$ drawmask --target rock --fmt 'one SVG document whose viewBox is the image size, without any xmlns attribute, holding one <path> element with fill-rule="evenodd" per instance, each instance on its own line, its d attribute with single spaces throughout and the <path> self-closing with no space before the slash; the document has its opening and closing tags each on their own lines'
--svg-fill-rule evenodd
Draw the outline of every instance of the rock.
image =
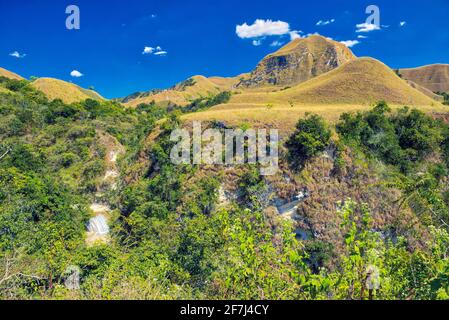
<svg viewBox="0 0 449 320">
<path fill-rule="evenodd" d="M 80 288 L 80 277 L 81 271 L 79 267 L 75 266 L 69 266 L 66 270 L 63 275 L 64 281 L 64 286 L 69 290 L 79 290 Z"/>
<path fill-rule="evenodd" d="M 292 198 L 294 199 L 286 200 L 278 198 L 274 199 L 275 205 L 280 215 L 290 219 L 295 219 L 296 212 L 300 203 L 310 196 L 309 191 L 305 188 L 299 192 L 297 192 L 299 193 Z"/>
<path fill-rule="evenodd" d="M 229 203 L 229 200 L 227 196 L 223 186 L 221 186 L 218 191 L 218 201 L 219 205 L 225 205 Z"/>
<path fill-rule="evenodd" d="M 277 209 L 280 215 L 293 219 L 299 204 L 300 204 L 300 201 L 296 201 L 298 200 L 291 202 L 285 204 L 281 206 L 278 206 Z"/>
<path fill-rule="evenodd" d="M 318 35 L 314 35 L 307 38 L 297 39 L 291 42 L 276 52 L 265 57 L 258 65 L 254 71 L 250 74 L 249 79 L 242 79 L 236 87 L 256 87 L 273 85 L 280 86 L 293 86 L 325 73 L 334 69 L 349 61 L 356 59 L 355 55 L 344 45 L 340 43 Z"/>
<path fill-rule="evenodd" d="M 119 153 L 117 150 L 114 150 L 110 151 L 109 155 L 109 159 L 112 163 L 116 163 L 117 162 L 117 158 Z"/>
<path fill-rule="evenodd" d="M 114 169 L 115 170 L 107 170 L 103 179 L 105 181 L 109 179 L 117 179 L 115 178 L 119 177 L 119 173 L 118 171 Z"/>
<path fill-rule="evenodd" d="M 298 228 L 298 229 L 295 230 L 296 238 L 299 240 L 306 240 L 310 239 L 310 233 L 304 230 Z"/>
<path fill-rule="evenodd" d="M 93 211 L 94 214 L 106 213 L 111 211 L 110 207 L 107 205 L 99 203 L 93 202 L 90 207 L 91 211 Z"/>
</svg>

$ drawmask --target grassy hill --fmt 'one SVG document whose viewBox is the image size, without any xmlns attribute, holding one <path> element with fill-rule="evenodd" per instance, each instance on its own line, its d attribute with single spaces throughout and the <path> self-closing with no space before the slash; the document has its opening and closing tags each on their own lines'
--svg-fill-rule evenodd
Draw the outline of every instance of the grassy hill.
<svg viewBox="0 0 449 320">
<path fill-rule="evenodd" d="M 291 101 L 295 103 L 318 104 L 361 104 L 370 105 L 380 100 L 384 100 L 392 104 L 400 104 L 417 106 L 422 105 L 431 105 L 434 101 L 420 92 L 414 89 L 396 75 L 392 70 L 382 63 L 372 58 L 361 58 L 345 64 L 334 70 L 303 83 L 288 89 L 263 94 L 259 93 L 243 93 L 237 96 L 230 102 L 243 103 L 258 103 L 265 101 L 268 103 L 283 103 Z"/>
<path fill-rule="evenodd" d="M 189 104 L 192 101 L 199 98 L 215 95 L 222 91 L 231 90 L 234 85 L 238 82 L 241 76 L 233 78 L 215 77 L 207 78 L 203 76 L 194 76 L 166 90 L 159 90 L 151 92 L 139 93 L 134 94 L 129 98 L 125 98 L 125 105 L 129 107 L 135 107 L 143 103 L 149 103 L 154 100 L 157 103 L 173 103 L 182 106 Z"/>
<path fill-rule="evenodd" d="M 410 80 L 406 80 L 408 84 L 417 90 L 429 97 L 437 101 L 443 102 L 442 101 L 444 100 L 443 96 L 439 95 L 428 89 Z"/>
<path fill-rule="evenodd" d="M 82 101 L 88 99 L 100 100 L 104 100 L 104 98 L 94 91 L 90 90 L 84 89 L 74 84 L 66 82 L 61 80 L 50 78 L 40 78 L 32 82 L 32 86 L 37 89 L 43 92 L 50 100 L 56 99 L 60 99 L 66 103 L 70 103 Z"/>
<path fill-rule="evenodd" d="M 285 91 L 285 93 L 278 93 L 283 99 L 289 98 L 295 101 L 310 103 L 318 102 L 321 103 L 352 103 L 371 104 L 382 99 L 393 104 L 401 104 L 417 106 L 422 105 L 430 105 L 435 102 L 418 91 L 412 88 L 385 65 L 379 61 L 371 58 L 361 58 L 350 62 L 330 72 L 291 89 Z"/>
<path fill-rule="evenodd" d="M 392 70 L 382 63 L 372 58 L 359 58 L 327 73 L 291 88 L 287 89 L 257 90 L 243 91 L 239 94 L 233 95 L 229 104 L 219 105 L 203 112 L 186 115 L 185 120 L 213 120 L 222 121 L 234 125 L 246 123 L 256 127 L 275 127 L 286 133 L 293 130 L 296 120 L 309 112 L 316 113 L 333 122 L 337 120 L 342 113 L 352 111 L 366 110 L 378 101 L 384 100 L 390 103 L 393 108 L 406 105 L 411 106 L 416 106 L 427 112 L 443 112 L 446 107 L 410 86 L 407 82 L 398 77 Z"/>
<path fill-rule="evenodd" d="M 238 84 L 239 87 L 248 88 L 261 87 L 269 85 L 286 86 L 292 86 L 310 79 L 332 70 L 349 61 L 357 59 L 349 48 L 340 43 L 319 35 L 314 35 L 309 37 L 294 40 L 274 53 L 270 54 L 260 61 L 255 70 L 249 76 L 249 78 L 242 81 Z"/>
<path fill-rule="evenodd" d="M 405 79 L 410 80 L 434 92 L 449 92 L 449 64 L 434 64 L 416 68 L 400 69 L 399 72 Z"/>
<path fill-rule="evenodd" d="M 0 76 L 1 76 L 12 79 L 18 80 L 22 80 L 23 78 L 20 76 L 3 68 L 0 67 Z"/>
<path fill-rule="evenodd" d="M 294 40 L 276 52 L 267 56 L 261 61 L 253 72 L 229 78 L 215 77 L 194 76 L 166 90 L 155 90 L 147 92 L 135 93 L 121 100 L 128 107 L 135 107 L 142 103 L 149 103 L 153 100 L 157 103 L 175 104 L 184 106 L 196 99 L 215 95 L 223 91 L 230 91 L 235 88 L 246 91 L 271 91 L 282 86 L 297 84 L 329 71 L 343 64 L 356 58 L 349 48 L 342 44 L 321 36 L 315 35 L 307 38 Z"/>
</svg>

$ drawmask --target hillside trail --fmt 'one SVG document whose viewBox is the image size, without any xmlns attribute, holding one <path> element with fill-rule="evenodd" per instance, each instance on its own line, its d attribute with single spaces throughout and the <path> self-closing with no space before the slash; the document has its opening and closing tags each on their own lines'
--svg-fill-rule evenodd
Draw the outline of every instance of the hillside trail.
<svg viewBox="0 0 449 320">
<path fill-rule="evenodd" d="M 117 164 L 118 156 L 125 152 L 124 147 L 112 136 L 104 132 L 98 131 L 100 144 L 105 147 L 106 151 L 105 161 L 106 165 L 106 170 L 99 187 L 97 187 L 97 191 L 94 196 L 94 201 L 90 204 L 90 209 L 92 216 L 87 226 L 86 244 L 89 246 L 93 246 L 95 244 L 106 244 L 110 242 L 110 230 L 109 225 L 111 218 L 111 207 L 109 201 L 105 199 L 105 193 L 109 191 L 115 191 L 118 187 L 118 181 L 120 174 Z"/>
</svg>

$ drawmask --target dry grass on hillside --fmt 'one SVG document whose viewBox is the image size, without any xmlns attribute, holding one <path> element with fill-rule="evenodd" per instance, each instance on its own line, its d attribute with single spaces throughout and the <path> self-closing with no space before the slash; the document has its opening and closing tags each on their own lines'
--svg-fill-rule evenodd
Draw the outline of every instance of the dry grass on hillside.
<svg viewBox="0 0 449 320">
<path fill-rule="evenodd" d="M 239 88 L 261 87 L 269 85 L 292 86 L 306 81 L 312 78 L 330 71 L 347 62 L 357 59 L 349 48 L 340 43 L 318 35 L 314 35 L 306 38 L 295 39 L 277 51 L 268 55 L 259 62 L 257 66 L 245 80 L 238 84 Z"/>
<path fill-rule="evenodd" d="M 313 52 L 324 53 L 329 47 L 329 45 L 335 46 L 335 47 L 343 52 L 349 60 L 355 59 L 355 56 L 347 46 L 341 43 L 319 35 L 312 35 L 306 38 L 296 39 L 290 42 L 269 56 L 283 56 L 295 51 L 301 46 L 306 46 L 309 52 Z"/>
<path fill-rule="evenodd" d="M 336 122 L 342 113 L 369 110 L 377 101 L 384 100 L 395 108 L 404 106 L 417 107 L 426 112 L 446 112 L 447 108 L 437 101 L 432 99 L 415 89 L 399 77 L 390 69 L 379 61 L 369 58 L 362 58 L 348 63 L 339 68 L 294 87 L 282 90 L 274 87 L 240 91 L 240 93 L 232 96 L 230 103 L 217 106 L 205 111 L 186 115 L 182 117 L 187 121 L 193 120 L 208 121 L 212 120 L 221 121 L 234 126 L 238 126 L 246 123 L 254 127 L 262 127 L 279 128 L 282 133 L 291 133 L 297 121 L 307 113 L 315 113 L 320 115 L 330 122 Z"/>
<path fill-rule="evenodd" d="M 286 104 L 290 102 L 296 103 L 321 105 L 326 104 L 372 104 L 380 100 L 384 100 L 392 104 L 406 104 L 411 106 L 430 105 L 438 103 L 420 92 L 409 85 L 395 74 L 392 70 L 382 63 L 372 58 L 361 58 L 354 61 L 349 62 L 336 69 L 298 85 L 282 91 L 261 93 L 259 92 L 242 92 L 241 94 L 233 96 L 230 103 L 246 103 L 248 104 L 259 103 L 269 104 L 282 103 Z"/>
<path fill-rule="evenodd" d="M 449 92 L 449 64 L 435 64 L 417 68 L 403 69 L 398 70 L 405 79 L 410 80 L 434 92 Z"/>
<path fill-rule="evenodd" d="M 304 117 L 306 113 L 314 113 L 320 115 L 330 122 L 335 123 L 339 118 L 342 113 L 368 110 L 372 108 L 372 104 L 345 104 L 317 105 L 297 104 L 293 106 L 282 104 L 276 104 L 272 107 L 268 107 L 260 104 L 238 104 L 232 103 L 214 107 L 206 111 L 188 114 L 182 117 L 185 122 L 194 121 L 211 121 L 213 120 L 220 121 L 232 126 L 239 126 L 243 124 L 247 124 L 255 128 L 275 128 L 280 130 L 281 135 L 290 134 L 294 129 L 295 125 L 300 118 Z M 440 104 L 418 107 L 425 112 L 431 113 L 436 112 L 447 112 L 447 108 Z M 392 105 L 393 110 L 404 105 Z"/>
<path fill-rule="evenodd" d="M 0 67 L 0 76 L 1 76 L 12 79 L 19 80 L 23 80 L 24 78 L 14 73 Z"/>
<path fill-rule="evenodd" d="M 142 103 L 149 103 L 153 100 L 158 103 L 166 103 L 170 102 L 182 106 L 189 104 L 192 101 L 199 98 L 212 96 L 224 91 L 232 90 L 233 87 L 237 82 L 240 76 L 233 78 L 214 77 L 208 78 L 201 76 L 195 76 L 189 79 L 194 79 L 194 84 L 185 86 L 179 84 L 174 87 L 155 94 L 139 97 L 128 102 L 125 105 L 129 107 L 135 107 Z"/>
<path fill-rule="evenodd" d="M 443 102 L 444 99 L 443 96 L 436 94 L 430 90 L 410 80 L 407 80 L 407 83 L 412 87 L 429 97 L 437 101 Z"/>
<path fill-rule="evenodd" d="M 94 91 L 84 89 L 74 84 L 66 82 L 61 80 L 50 78 L 40 78 L 32 82 L 32 86 L 41 91 L 47 96 L 50 100 L 59 99 L 66 103 L 70 103 L 83 101 L 87 99 L 101 100 L 105 99 Z"/>
</svg>

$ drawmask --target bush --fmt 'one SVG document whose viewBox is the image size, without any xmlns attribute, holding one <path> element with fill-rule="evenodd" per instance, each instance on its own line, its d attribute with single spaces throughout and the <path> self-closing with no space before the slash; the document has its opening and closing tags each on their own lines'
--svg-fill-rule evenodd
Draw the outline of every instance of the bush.
<svg viewBox="0 0 449 320">
<path fill-rule="evenodd" d="M 391 119 L 398 137 L 400 146 L 403 149 L 411 149 L 417 152 L 418 159 L 422 159 L 426 155 L 437 149 L 442 140 L 441 129 L 439 124 L 433 119 L 422 112 L 415 109 L 409 112 L 409 108 L 403 108 Z"/>
<path fill-rule="evenodd" d="M 368 152 L 379 158 L 386 163 L 398 166 L 404 172 L 408 172 L 417 163 L 421 161 L 428 155 L 434 152 L 438 152 L 443 140 L 442 124 L 418 110 L 411 110 L 405 107 L 393 114 L 388 106 L 385 102 L 381 102 L 372 110 L 367 112 L 354 114 L 343 114 L 339 122 L 336 127 L 338 134 L 347 142 L 351 142 L 357 144 L 362 147 L 364 151 Z"/>
<path fill-rule="evenodd" d="M 210 98 L 200 98 L 195 100 L 189 105 L 183 108 L 184 113 L 185 112 L 193 112 L 206 109 L 216 105 L 227 103 L 230 100 L 232 93 L 227 91 L 224 91 Z"/>
<path fill-rule="evenodd" d="M 292 165 L 297 168 L 303 166 L 304 162 L 322 152 L 327 148 L 330 142 L 331 132 L 323 118 L 317 115 L 307 115 L 305 119 L 300 119 L 296 126 L 296 131 L 287 142 L 286 145 L 289 151 L 289 160 Z"/>
<path fill-rule="evenodd" d="M 59 162 L 63 167 L 67 168 L 69 167 L 78 160 L 79 160 L 79 157 L 76 155 L 70 152 L 68 152 L 63 154 L 62 154 Z"/>
<path fill-rule="evenodd" d="M 443 98 L 443 104 L 445 105 L 449 105 L 449 93 L 445 92 L 438 92 L 435 94 L 441 95 Z"/>
</svg>

